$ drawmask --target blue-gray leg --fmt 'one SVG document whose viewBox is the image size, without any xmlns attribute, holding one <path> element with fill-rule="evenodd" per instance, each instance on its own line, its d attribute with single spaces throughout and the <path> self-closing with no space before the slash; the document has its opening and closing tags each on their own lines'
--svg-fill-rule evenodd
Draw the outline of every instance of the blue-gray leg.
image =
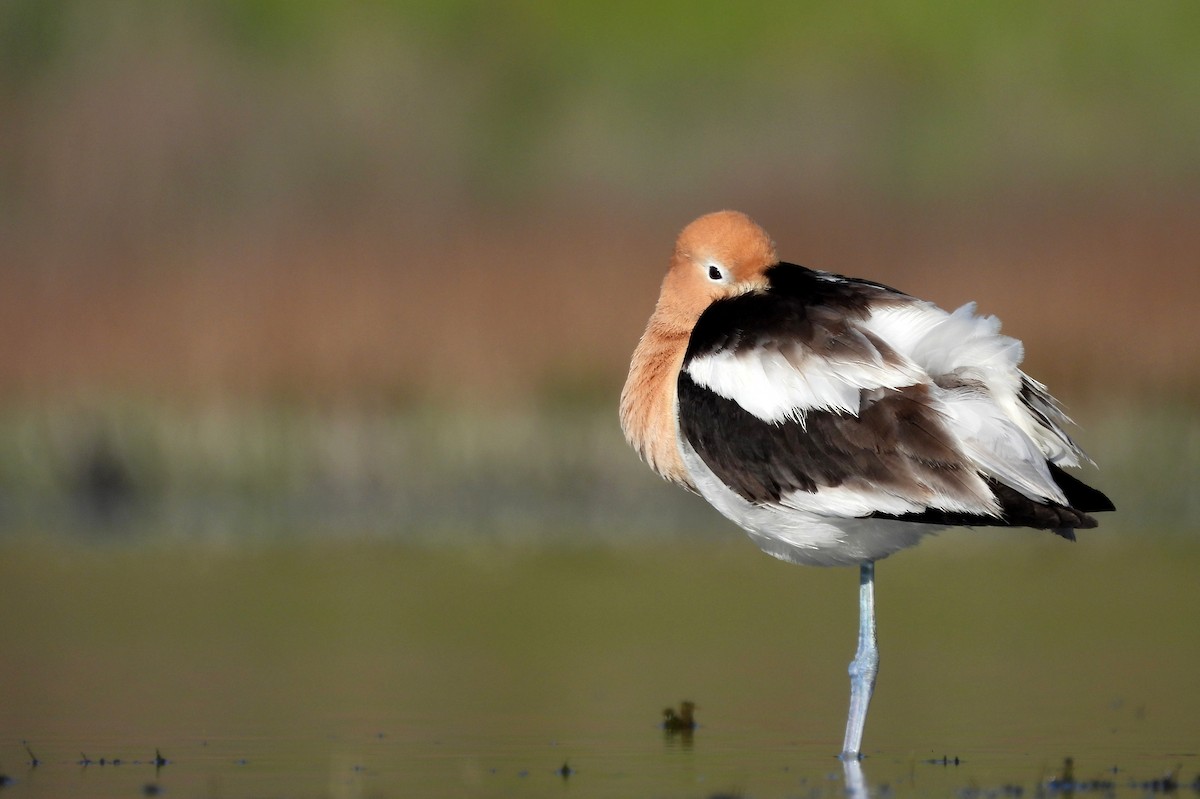
<svg viewBox="0 0 1200 799">
<path fill-rule="evenodd" d="M 850 705 L 842 755 L 844 759 L 858 759 L 861 755 L 861 744 L 868 708 L 875 684 L 879 660 L 876 636 L 874 596 L 874 561 L 864 561 L 860 568 L 860 612 L 858 644 L 856 654 L 849 667 L 851 686 Z"/>
</svg>

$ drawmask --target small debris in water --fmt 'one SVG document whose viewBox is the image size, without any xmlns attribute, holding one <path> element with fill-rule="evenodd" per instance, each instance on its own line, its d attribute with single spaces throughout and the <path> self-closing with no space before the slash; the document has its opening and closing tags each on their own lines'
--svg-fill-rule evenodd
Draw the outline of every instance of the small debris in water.
<svg viewBox="0 0 1200 799">
<path fill-rule="evenodd" d="M 564 761 L 563 765 L 556 771 L 564 780 L 568 779 L 571 775 L 575 773 L 575 770 L 570 767 L 568 762 Z"/>
<path fill-rule="evenodd" d="M 996 799 L 996 797 L 1011 797 L 1018 798 L 1023 796 L 1024 792 L 1024 788 L 1019 785 L 1008 783 L 997 789 L 984 789 L 976 787 L 972 787 L 961 789 L 957 795 L 962 799 Z M 1037 795 L 1042 796 L 1043 794 L 1039 791 Z"/>
<path fill-rule="evenodd" d="M 21 741 L 30 759 L 29 764 L 31 768 L 35 768 L 42 762 L 34 754 L 29 746 L 27 741 Z"/>
<path fill-rule="evenodd" d="M 1074 776 L 1072 757 L 1065 757 L 1061 774 L 1047 781 L 1046 788 L 1052 792 L 1072 793 L 1076 791 L 1105 791 L 1112 792 L 1115 788 L 1115 783 L 1110 780 L 1097 779 L 1093 780 L 1077 781 Z"/>
<path fill-rule="evenodd" d="M 1156 779 L 1135 783 L 1135 787 L 1151 793 L 1172 793 L 1178 790 L 1180 786 L 1178 778 L 1180 767 L 1177 767 L 1174 771 Z M 1196 781 L 1193 783 L 1193 787 L 1199 789 L 1200 783 L 1200 776 L 1198 776 Z"/>
<path fill-rule="evenodd" d="M 678 712 L 674 709 L 669 707 L 663 710 L 664 721 L 663 728 L 668 731 L 690 731 L 695 729 L 697 725 L 694 718 L 694 713 L 696 706 L 692 701 L 684 700 L 680 705 Z"/>
<path fill-rule="evenodd" d="M 156 747 L 155 754 L 155 758 L 154 763 L 156 767 L 160 768 L 163 766 L 167 765 L 169 761 L 162 756 L 160 750 Z"/>
<path fill-rule="evenodd" d="M 84 753 L 81 753 L 81 759 L 77 763 L 77 764 L 85 767 L 92 764 L 93 761 Z"/>
<path fill-rule="evenodd" d="M 148 783 L 143 786 L 142 793 L 146 796 L 157 796 L 161 794 L 163 790 L 155 783 Z"/>
<path fill-rule="evenodd" d="M 924 761 L 926 764 L 947 766 L 951 765 L 958 766 L 962 762 L 958 756 L 951 757 L 944 755 L 941 759 L 933 758 Z"/>
</svg>

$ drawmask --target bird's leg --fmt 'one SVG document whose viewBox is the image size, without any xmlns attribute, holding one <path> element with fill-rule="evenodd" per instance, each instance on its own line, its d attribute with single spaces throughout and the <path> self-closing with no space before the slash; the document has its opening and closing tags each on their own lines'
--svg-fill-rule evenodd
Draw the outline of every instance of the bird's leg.
<svg viewBox="0 0 1200 799">
<path fill-rule="evenodd" d="M 860 568 L 860 625 L 856 654 L 849 667 L 851 686 L 850 705 L 842 755 L 843 759 L 857 759 L 861 757 L 861 744 L 868 708 L 875 684 L 879 660 L 876 637 L 874 597 L 874 561 L 864 561 Z"/>
</svg>

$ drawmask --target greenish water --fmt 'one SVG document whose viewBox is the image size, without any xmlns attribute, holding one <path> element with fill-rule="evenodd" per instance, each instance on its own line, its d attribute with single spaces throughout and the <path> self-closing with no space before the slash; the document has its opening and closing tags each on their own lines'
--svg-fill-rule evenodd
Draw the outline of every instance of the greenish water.
<svg viewBox="0 0 1200 799">
<path fill-rule="evenodd" d="M 854 647 L 857 575 L 853 570 L 801 568 L 773 561 L 734 533 L 725 542 L 686 544 L 532 547 L 404 545 L 376 541 L 267 546 L 145 543 L 115 546 L 11 540 L 0 546 L 0 761 L 11 796 L 136 796 L 149 786 L 167 796 L 707 796 L 728 792 L 753 797 L 844 795 L 846 774 L 837 759 L 848 693 L 845 669 Z M 955 796 L 1019 788 L 1031 796 L 1072 757 L 1077 781 L 1107 780 L 1116 795 L 1142 796 L 1145 782 L 1174 772 L 1187 792 L 1200 770 L 1200 579 L 1200 540 L 1187 534 L 1143 540 L 1116 531 L 1091 533 L 1075 544 L 1026 532 L 952 533 L 879 564 L 881 673 L 865 739 L 864 784 L 874 795 Z M 695 700 L 700 726 L 689 740 L 659 728 L 663 707 Z M 170 762 L 156 769 L 155 748 Z"/>
</svg>

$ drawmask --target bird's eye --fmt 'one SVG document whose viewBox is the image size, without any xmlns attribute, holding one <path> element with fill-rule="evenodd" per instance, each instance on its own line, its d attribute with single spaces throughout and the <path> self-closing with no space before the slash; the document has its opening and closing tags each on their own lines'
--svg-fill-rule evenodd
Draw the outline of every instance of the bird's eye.
<svg viewBox="0 0 1200 799">
<path fill-rule="evenodd" d="M 715 282 L 723 280 L 724 276 L 720 268 L 714 265 L 709 265 L 708 270 L 708 278 Z"/>
</svg>

